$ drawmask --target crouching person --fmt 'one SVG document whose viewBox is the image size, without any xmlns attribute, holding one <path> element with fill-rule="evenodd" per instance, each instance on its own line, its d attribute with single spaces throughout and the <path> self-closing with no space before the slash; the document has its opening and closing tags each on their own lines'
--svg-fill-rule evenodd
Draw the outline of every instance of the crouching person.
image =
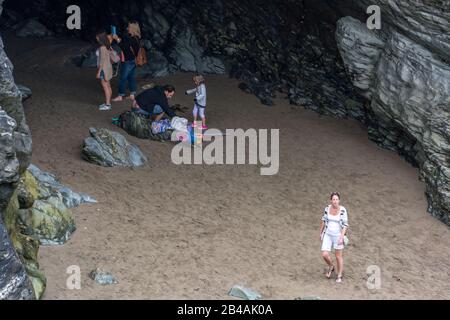
<svg viewBox="0 0 450 320">
<path fill-rule="evenodd" d="M 164 86 L 158 86 L 144 91 L 137 95 L 133 102 L 133 106 L 132 111 L 153 118 L 151 119 L 157 121 L 162 119 L 164 115 L 166 115 L 171 118 L 177 115 L 175 113 L 169 106 L 168 100 L 172 98 L 175 93 L 175 88 L 171 85 L 166 85 Z"/>
</svg>

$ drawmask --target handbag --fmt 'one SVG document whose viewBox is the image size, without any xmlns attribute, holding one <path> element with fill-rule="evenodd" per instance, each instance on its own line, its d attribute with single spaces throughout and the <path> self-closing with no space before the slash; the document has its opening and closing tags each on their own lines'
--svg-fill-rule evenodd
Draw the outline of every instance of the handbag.
<svg viewBox="0 0 450 320">
<path fill-rule="evenodd" d="M 140 45 L 137 55 L 134 51 L 132 46 L 130 46 L 130 48 L 135 58 L 136 67 L 137 66 L 142 66 L 147 64 L 148 63 L 147 58 L 147 54 L 145 49 L 142 45 L 138 44 Z"/>
</svg>

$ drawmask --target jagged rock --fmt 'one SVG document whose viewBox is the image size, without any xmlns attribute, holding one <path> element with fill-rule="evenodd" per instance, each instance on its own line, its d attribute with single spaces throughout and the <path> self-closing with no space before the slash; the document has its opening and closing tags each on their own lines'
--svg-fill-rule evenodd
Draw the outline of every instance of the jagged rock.
<svg viewBox="0 0 450 320">
<path fill-rule="evenodd" d="M 90 128 L 91 137 L 85 139 L 82 152 L 82 156 L 85 160 L 99 165 L 108 167 L 115 166 L 119 166 L 134 167 L 143 165 L 148 161 L 147 158 L 137 146 L 129 143 L 121 134 L 105 129 Z"/>
<path fill-rule="evenodd" d="M 147 51 L 148 59 L 149 63 L 144 66 L 140 67 L 136 69 L 136 75 L 140 77 L 147 78 L 151 78 L 164 77 L 169 75 L 172 73 L 169 67 L 169 63 L 163 54 L 159 51 Z"/>
<path fill-rule="evenodd" d="M 352 18 L 344 18 L 339 21 L 336 36 L 340 51 L 347 69 L 351 74 L 353 83 L 369 93 L 371 118 L 375 124 L 369 124 L 369 136 L 383 147 L 397 151 L 421 169 L 420 175 L 425 182 L 430 213 L 450 225 L 450 163 L 448 159 L 450 152 L 450 131 L 448 125 L 450 115 L 448 107 L 450 103 L 450 75 L 449 54 L 450 12 L 450 4 L 439 3 L 409 2 L 400 0 L 394 7 L 391 2 L 382 1 L 382 10 L 387 13 L 387 25 L 384 29 L 381 41 L 370 31 Z M 392 13 L 401 13 L 406 19 L 392 20 Z M 362 59 L 369 65 L 366 69 L 359 67 Z"/>
<path fill-rule="evenodd" d="M 30 19 L 15 33 L 19 37 L 46 37 L 53 36 L 53 32 L 49 30 L 45 26 L 35 19 Z"/>
<path fill-rule="evenodd" d="M 102 285 L 106 285 L 117 284 L 118 282 L 117 280 L 111 273 L 98 268 L 94 270 L 93 270 L 89 273 L 89 277 L 97 283 Z"/>
<path fill-rule="evenodd" d="M 20 221 L 24 228 L 27 235 L 35 237 L 41 244 L 46 245 L 64 244 L 76 229 L 75 223 L 69 209 L 76 207 L 83 203 L 95 203 L 96 201 L 84 193 L 77 193 L 63 185 L 51 174 L 43 171 L 31 164 L 27 171 L 22 175 L 17 192 L 18 205 L 20 209 L 19 215 Z"/>
<path fill-rule="evenodd" d="M 18 28 L 19 21 L 22 21 L 23 17 L 18 12 L 11 10 L 7 10 L 5 9 L 2 14 L 0 11 L 0 25 L 2 29 L 4 29 L 9 30 L 7 29 L 14 30 L 17 26 Z"/>
<path fill-rule="evenodd" d="M 26 271 L 12 245 L 7 231 L 3 223 L 0 222 L 0 296 L 0 300 L 9 299 L 13 300 L 22 299 L 35 299 L 35 296 L 31 282 L 27 275 Z"/>
<path fill-rule="evenodd" d="M 19 160 L 15 157 L 14 140 L 14 131 L 16 127 L 16 122 L 13 118 L 9 117 L 5 111 L 0 108 L 0 128 L 2 129 L 0 139 L 0 181 L 4 183 L 13 183 L 19 180 Z"/>
<path fill-rule="evenodd" d="M 288 95 L 290 103 L 291 104 L 299 106 L 303 106 L 308 107 L 312 105 L 313 105 L 313 100 L 307 96 L 307 93 L 302 90 L 300 90 L 295 88 L 291 88 L 289 91 Z"/>
<path fill-rule="evenodd" d="M 450 2 L 446 1 L 435 1 L 419 0 L 415 1 L 403 0 L 397 0 L 393 2 L 389 0 L 378 0 L 377 5 L 381 7 L 383 25 L 387 26 L 394 29 L 417 44 L 426 48 L 430 51 L 441 57 L 448 59 L 450 58 Z M 375 4 L 370 0 L 361 0 L 356 3 L 364 10 L 370 5 Z M 387 29 L 383 26 L 382 29 Z"/>
<path fill-rule="evenodd" d="M 147 18 L 148 26 L 146 23 L 143 27 L 143 31 L 148 31 L 152 35 L 152 39 L 156 46 L 160 47 L 163 46 L 166 40 L 168 33 L 170 29 L 170 25 L 166 18 L 160 13 L 154 10 L 151 5 L 147 5 L 144 9 L 144 13 L 146 14 Z"/>
<path fill-rule="evenodd" d="M 2 5 L 4 1 L 5 0 L 0 0 L 0 16 L 2 14 L 3 10 L 3 5 Z"/>
<path fill-rule="evenodd" d="M 259 293 L 255 292 L 252 290 L 239 285 L 236 285 L 230 290 L 229 295 L 235 297 L 248 300 L 258 300 L 262 298 L 262 297 Z"/>
<path fill-rule="evenodd" d="M 174 40 L 174 45 L 170 52 L 169 56 L 173 62 L 180 70 L 192 72 L 206 73 L 225 74 L 225 67 L 222 61 L 217 58 L 205 56 L 203 48 L 198 43 L 196 36 L 189 27 L 183 27 L 183 29 L 179 28 L 173 30 Z"/>
<path fill-rule="evenodd" d="M 37 250 L 32 244 L 32 240 L 21 234 L 21 228 L 19 222 L 19 205 L 15 190 L 21 174 L 28 165 L 31 157 L 31 140 L 29 130 L 26 125 L 21 100 L 21 93 L 15 84 L 12 72 L 13 66 L 3 50 L 3 42 L 0 36 L 0 133 L 0 183 L 1 187 L 0 196 L 0 299 L 33 299 L 42 297 L 40 290 L 34 290 L 34 284 L 45 283 L 45 278 L 42 274 L 41 280 L 26 273 L 32 264 L 37 267 Z M 2 8 L 0 0 L 0 14 Z"/>
<path fill-rule="evenodd" d="M 76 229 L 75 222 L 70 212 L 67 208 L 64 209 L 60 207 L 59 208 L 49 201 L 36 200 L 27 214 L 21 217 L 21 221 L 27 228 L 26 232 L 30 235 L 36 236 L 42 245 L 58 245 L 66 243 L 69 239 L 71 235 Z"/>
<path fill-rule="evenodd" d="M 32 90 L 29 88 L 25 86 L 21 85 L 17 85 L 21 93 L 22 97 L 22 101 L 26 100 L 27 99 L 32 96 Z"/>
<path fill-rule="evenodd" d="M 374 31 L 368 29 L 366 25 L 354 18 L 350 17 L 344 17 L 337 22 L 336 38 L 338 47 L 342 55 L 347 72 L 351 78 L 354 85 L 362 90 L 367 98 L 371 97 L 371 90 L 374 86 L 375 69 L 385 44 L 382 38 Z"/>
<path fill-rule="evenodd" d="M 80 59 L 81 61 L 80 66 L 83 67 L 92 68 L 96 68 L 97 66 L 97 62 L 96 49 L 92 49 L 85 53 Z"/>
<path fill-rule="evenodd" d="M 32 175 L 31 177 L 25 173 L 25 180 L 27 177 L 30 182 L 28 182 L 28 189 L 33 189 L 33 185 L 37 185 L 38 190 L 39 194 L 38 198 L 48 198 L 53 197 L 60 200 L 62 205 L 68 208 L 74 208 L 84 203 L 96 203 L 97 201 L 88 195 L 84 193 L 80 193 L 72 191 L 71 189 L 61 184 L 59 180 L 52 174 L 41 170 L 35 165 L 31 164 L 28 169 L 28 172 Z M 32 182 L 32 177 L 35 179 L 36 183 Z"/>
</svg>

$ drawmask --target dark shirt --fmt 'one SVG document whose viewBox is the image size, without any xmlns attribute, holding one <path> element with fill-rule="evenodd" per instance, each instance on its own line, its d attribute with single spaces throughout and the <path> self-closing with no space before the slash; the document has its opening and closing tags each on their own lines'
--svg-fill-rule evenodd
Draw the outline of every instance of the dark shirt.
<svg viewBox="0 0 450 320">
<path fill-rule="evenodd" d="M 129 61 L 134 60 L 140 48 L 140 42 L 138 38 L 136 37 L 132 37 L 128 35 L 126 35 L 121 38 L 121 40 L 118 44 L 124 54 L 125 61 Z M 131 49 L 131 47 L 134 51 L 134 54 Z"/>
<path fill-rule="evenodd" d="M 135 97 L 136 101 L 140 108 L 148 112 L 153 113 L 154 106 L 157 105 L 161 106 L 161 107 L 168 116 L 173 117 L 176 115 L 173 110 L 169 107 L 168 100 L 164 92 L 163 87 L 158 86 L 153 88 L 145 90 Z"/>
</svg>

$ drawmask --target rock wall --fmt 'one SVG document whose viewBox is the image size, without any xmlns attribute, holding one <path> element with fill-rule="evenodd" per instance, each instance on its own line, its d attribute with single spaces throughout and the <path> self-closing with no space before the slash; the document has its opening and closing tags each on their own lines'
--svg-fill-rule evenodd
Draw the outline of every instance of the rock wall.
<svg viewBox="0 0 450 320">
<path fill-rule="evenodd" d="M 450 226 L 450 1 L 431 1 L 419 0 L 414 2 L 403 0 L 394 1 L 380 0 L 370 2 L 381 7 L 382 26 L 381 30 L 371 31 L 360 21 L 351 17 L 345 17 L 339 20 L 336 32 L 336 40 L 348 73 L 354 84 L 370 102 L 370 109 L 374 117 L 369 125 L 370 136 L 382 146 L 400 152 L 411 162 L 420 167 L 420 176 L 426 184 L 426 193 L 429 205 L 428 211 Z M 368 1 L 361 1 L 362 5 L 368 5 Z"/>
<path fill-rule="evenodd" d="M 21 99 L 21 94 L 14 82 L 12 74 L 13 66 L 4 51 L 2 40 L 0 36 L 0 254 L 2 258 L 0 262 L 0 299 L 34 299 L 35 295 L 32 282 L 28 276 L 23 257 L 17 254 L 15 248 L 29 248 L 28 252 L 37 254 L 37 249 L 33 250 L 34 242 L 22 235 L 17 227 L 18 210 L 17 197 L 15 192 L 19 182 L 20 176 L 28 166 L 31 156 L 31 139 L 29 130 L 26 124 Z M 0 14 L 2 11 L 2 0 L 0 0 Z"/>
</svg>

